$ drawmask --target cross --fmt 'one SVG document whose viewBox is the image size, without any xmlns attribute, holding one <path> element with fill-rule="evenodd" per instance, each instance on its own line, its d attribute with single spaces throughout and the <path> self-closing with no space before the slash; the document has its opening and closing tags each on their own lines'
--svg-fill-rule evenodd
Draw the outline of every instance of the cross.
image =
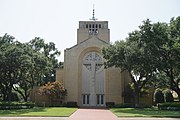
<svg viewBox="0 0 180 120">
<path fill-rule="evenodd" d="M 84 62 L 84 66 L 90 71 L 91 71 L 91 78 L 95 80 L 96 71 L 97 71 L 103 66 L 103 62 L 102 59 L 97 53 L 93 52 L 91 53 L 85 58 Z"/>
<path fill-rule="evenodd" d="M 88 54 L 85 58 L 83 62 L 83 64 L 87 69 L 90 73 L 91 71 L 90 86 L 90 105 L 95 106 L 96 104 L 96 100 L 95 85 L 95 79 L 96 79 L 95 77 L 98 70 L 100 70 L 103 65 L 103 61 L 100 55 L 99 56 L 96 52 L 92 52 Z"/>
</svg>

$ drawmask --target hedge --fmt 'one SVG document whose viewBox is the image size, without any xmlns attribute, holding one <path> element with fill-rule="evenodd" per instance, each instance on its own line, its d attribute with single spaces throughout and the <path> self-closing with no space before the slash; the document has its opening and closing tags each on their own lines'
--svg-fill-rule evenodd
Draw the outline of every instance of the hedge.
<svg viewBox="0 0 180 120">
<path fill-rule="evenodd" d="M 158 109 L 163 110 L 180 110 L 180 102 L 170 102 L 168 103 L 159 103 L 158 105 Z"/>
<path fill-rule="evenodd" d="M 72 101 L 68 101 L 70 102 L 67 102 L 66 106 L 69 107 L 78 107 L 77 102 Z"/>
<path fill-rule="evenodd" d="M 36 105 L 34 103 L 30 102 L 0 102 L 0 108 L 1 110 L 14 109 L 25 109 L 32 108 Z"/>
<path fill-rule="evenodd" d="M 106 106 L 109 108 L 111 108 L 115 106 L 115 103 L 113 102 L 106 102 Z"/>
</svg>

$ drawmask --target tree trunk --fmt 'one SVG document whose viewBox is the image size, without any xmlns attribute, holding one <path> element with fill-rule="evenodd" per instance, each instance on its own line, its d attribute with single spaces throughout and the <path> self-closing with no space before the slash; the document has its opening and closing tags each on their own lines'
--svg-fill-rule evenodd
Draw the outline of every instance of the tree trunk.
<svg viewBox="0 0 180 120">
<path fill-rule="evenodd" d="M 139 85 L 137 81 L 136 81 L 131 73 L 130 69 L 129 71 L 128 71 L 131 78 L 131 81 L 134 85 L 133 93 L 134 99 L 134 103 L 135 107 L 139 107 L 139 92 L 140 94 Z"/>
<path fill-rule="evenodd" d="M 139 107 L 139 90 L 135 88 L 134 91 L 134 103 L 135 107 Z"/>
<path fill-rule="evenodd" d="M 28 95 L 27 90 L 22 89 L 24 90 L 24 93 L 21 91 L 17 89 L 19 88 L 13 87 L 14 90 L 20 94 L 23 98 L 26 103 L 28 101 L 29 93 Z"/>
<path fill-rule="evenodd" d="M 137 82 L 135 82 L 134 85 L 134 103 L 135 107 L 139 107 L 139 86 Z"/>
<path fill-rule="evenodd" d="M 179 94 L 178 95 L 179 103 L 180 101 L 180 91 L 175 93 Z"/>
<path fill-rule="evenodd" d="M 6 89 L 2 91 L 3 95 L 3 101 L 11 101 L 10 97 L 11 91 L 12 90 L 9 90 L 6 86 Z"/>
<path fill-rule="evenodd" d="M 178 82 L 174 81 L 173 71 L 171 68 L 171 71 L 166 73 L 169 77 L 170 85 L 170 89 L 175 91 L 177 93 L 179 101 L 180 103 L 180 90 Z"/>
</svg>

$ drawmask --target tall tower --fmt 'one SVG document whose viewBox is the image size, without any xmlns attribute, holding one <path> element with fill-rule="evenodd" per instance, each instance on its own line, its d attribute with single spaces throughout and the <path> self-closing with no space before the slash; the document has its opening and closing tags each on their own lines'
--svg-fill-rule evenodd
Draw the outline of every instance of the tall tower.
<svg viewBox="0 0 180 120">
<path fill-rule="evenodd" d="M 108 27 L 108 21 L 98 21 L 95 17 L 95 11 L 93 8 L 93 14 L 91 19 L 86 21 L 79 21 L 79 26 L 77 30 L 77 44 L 71 47 L 66 49 L 64 53 L 64 68 L 62 71 L 62 78 L 56 78 L 62 81 L 64 85 L 68 92 L 65 101 L 68 102 L 72 101 L 77 102 L 78 106 L 84 106 L 88 107 L 97 106 L 102 106 L 102 107 L 106 106 L 106 102 L 115 102 L 120 103 L 121 96 L 121 92 L 119 89 L 121 88 L 121 84 L 119 70 L 112 71 L 113 74 L 110 75 L 111 69 L 104 69 L 104 61 L 102 53 L 102 48 L 109 45 L 110 39 L 110 31 Z M 113 91 L 118 91 L 117 94 Z"/>
<path fill-rule="evenodd" d="M 91 19 L 89 20 L 91 21 L 79 21 L 79 28 L 77 30 L 77 44 L 81 43 L 81 42 L 90 38 L 94 36 L 95 36 L 100 39 L 108 43 L 109 43 L 110 39 L 110 31 L 108 27 L 108 21 L 97 21 L 97 19 L 95 17 L 95 11 L 93 8 L 93 15 Z"/>
</svg>

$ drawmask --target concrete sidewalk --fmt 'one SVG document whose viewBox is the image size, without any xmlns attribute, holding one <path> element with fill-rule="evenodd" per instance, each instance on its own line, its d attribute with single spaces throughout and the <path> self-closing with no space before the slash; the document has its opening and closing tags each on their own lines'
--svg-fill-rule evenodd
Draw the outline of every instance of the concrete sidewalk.
<svg viewBox="0 0 180 120">
<path fill-rule="evenodd" d="M 69 117 L 69 120 L 119 120 L 117 116 L 114 115 L 111 111 L 102 109 L 79 109 Z"/>
</svg>

